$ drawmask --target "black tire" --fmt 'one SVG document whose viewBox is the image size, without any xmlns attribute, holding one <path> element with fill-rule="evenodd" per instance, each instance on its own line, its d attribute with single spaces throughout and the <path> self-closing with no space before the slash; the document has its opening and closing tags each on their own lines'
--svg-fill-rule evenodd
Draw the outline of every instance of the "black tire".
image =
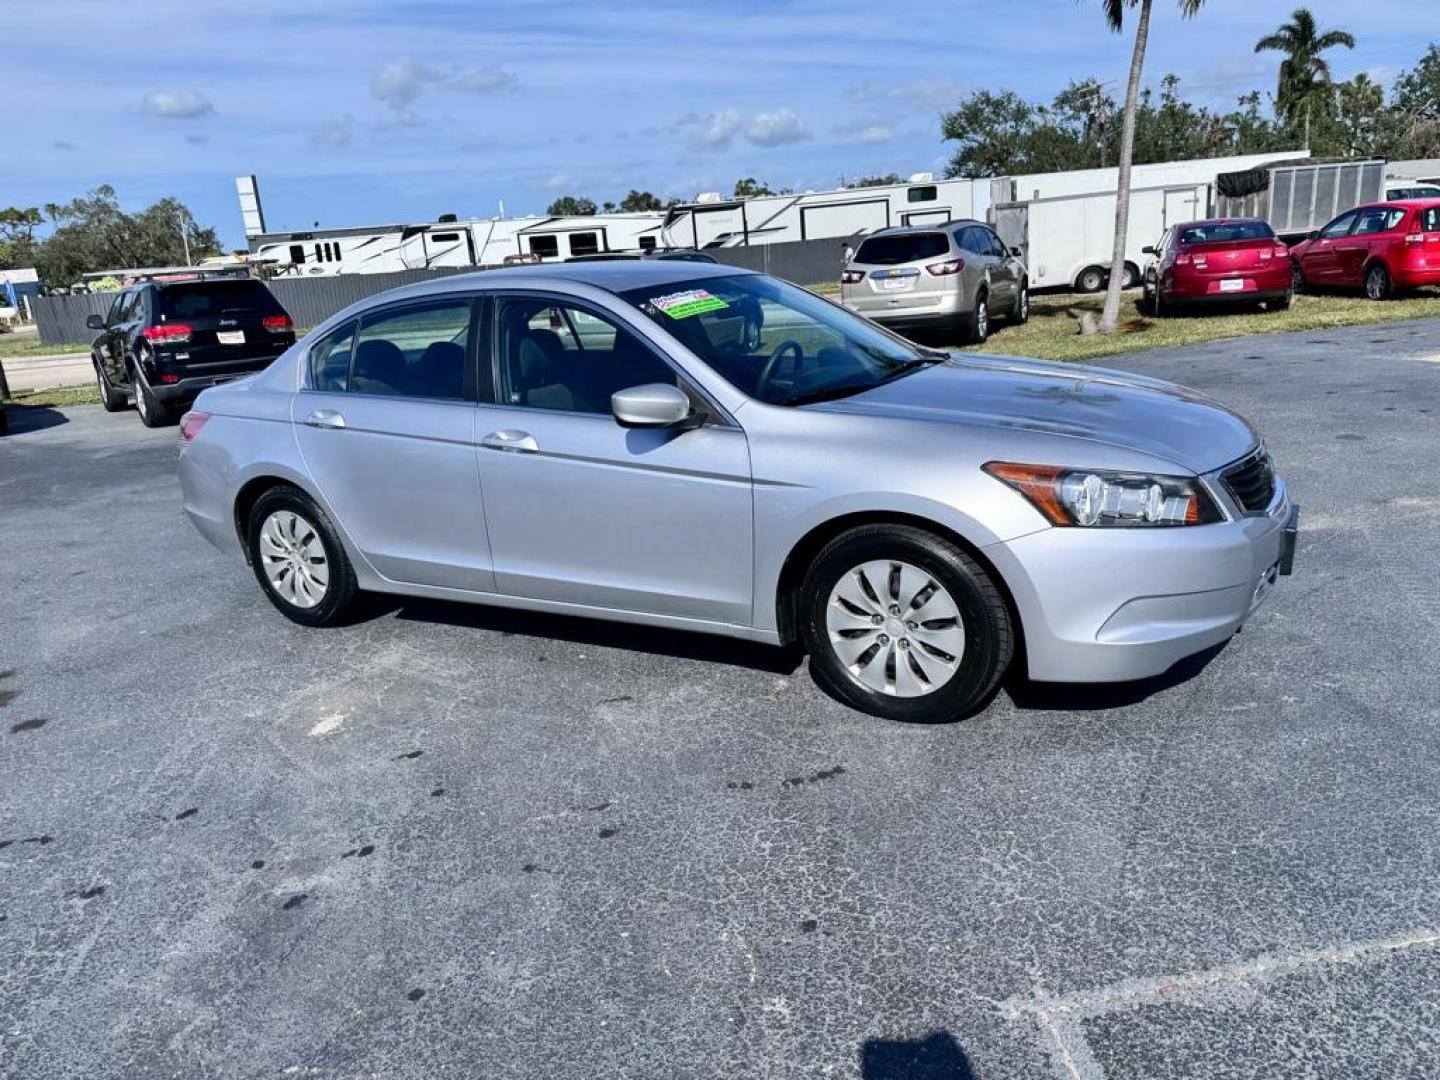
<svg viewBox="0 0 1440 1080">
<path fill-rule="evenodd" d="M 102 405 L 105 411 L 113 413 L 125 410 L 127 403 L 127 399 L 124 393 L 116 391 L 111 385 L 101 362 L 92 356 L 96 374 L 97 383 Z"/>
<path fill-rule="evenodd" d="M 1290 309 L 1293 303 L 1294 297 L 1294 291 L 1293 288 L 1284 293 L 1282 297 L 1267 302 L 1267 309 L 1271 311 L 1284 311 Z"/>
<path fill-rule="evenodd" d="M 1150 309 L 1152 315 L 1156 318 L 1164 318 L 1170 314 L 1170 306 L 1165 303 L 1157 283 L 1155 290 L 1152 295 Z"/>
<path fill-rule="evenodd" d="M 1082 270 L 1076 279 L 1076 289 L 1083 293 L 1094 293 L 1099 292 L 1105 287 L 1108 276 L 1103 268 L 1096 266 L 1090 266 Z"/>
<path fill-rule="evenodd" d="M 1028 281 L 1023 279 L 1019 285 L 1010 321 L 1012 325 L 1023 325 L 1029 321 L 1030 313 L 1030 299 Z"/>
<path fill-rule="evenodd" d="M 990 331 L 990 318 L 988 302 L 988 293 L 982 289 L 977 295 L 975 306 L 966 323 L 965 330 L 967 343 L 973 345 L 984 344 L 988 339 Z"/>
<path fill-rule="evenodd" d="M 343 622 L 354 604 L 358 590 L 354 570 L 334 527 L 322 509 L 299 489 L 286 485 L 270 488 L 260 496 L 252 507 L 246 530 L 246 541 L 252 569 L 266 596 L 281 613 L 298 624 L 313 627 L 338 625 Z M 271 515 L 279 512 L 289 512 L 312 531 L 323 549 L 328 578 L 323 596 L 314 606 L 304 607 L 285 597 L 270 580 L 266 571 L 267 562 L 261 541 L 261 533 Z M 303 540 L 306 534 L 302 529 L 299 534 Z"/>
<path fill-rule="evenodd" d="M 1140 286 L 1141 282 L 1141 276 L 1139 268 L 1133 263 L 1126 262 L 1124 265 L 1122 281 L 1122 288 L 1127 289 L 1131 289 Z"/>
<path fill-rule="evenodd" d="M 1301 265 L 1298 260 L 1292 260 L 1292 269 L 1291 294 L 1298 294 L 1304 291 L 1306 283 Z"/>
<path fill-rule="evenodd" d="M 167 405 L 156 398 L 144 379 L 138 360 L 130 372 L 135 406 L 143 425 L 150 428 L 164 427 L 174 422 L 175 417 L 172 411 Z"/>
<path fill-rule="evenodd" d="M 1013 657 L 1015 641 L 1009 610 L 997 586 L 984 569 L 954 543 L 915 527 L 902 525 L 868 525 L 844 533 L 825 546 L 813 561 L 802 586 L 799 608 L 801 639 L 810 657 L 811 675 L 826 692 L 853 708 L 888 720 L 922 723 L 948 722 L 970 716 L 988 703 Z M 948 592 L 957 609 L 964 642 L 955 672 L 937 688 L 915 697 L 898 696 L 863 686 L 838 657 L 830 639 L 827 616 L 832 591 L 844 577 L 866 562 L 888 560 L 905 562 L 927 574 Z M 908 653 L 892 652 L 897 662 Z"/>
<path fill-rule="evenodd" d="M 1393 284 L 1387 269 L 1382 263 L 1376 262 L 1366 269 L 1364 281 L 1365 296 L 1372 301 L 1381 301 L 1390 299 L 1393 294 Z"/>
</svg>

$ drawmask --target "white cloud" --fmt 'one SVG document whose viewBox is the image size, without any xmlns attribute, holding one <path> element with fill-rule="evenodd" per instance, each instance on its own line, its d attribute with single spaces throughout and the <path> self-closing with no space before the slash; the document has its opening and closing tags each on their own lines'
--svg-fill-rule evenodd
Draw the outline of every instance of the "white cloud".
<svg viewBox="0 0 1440 1080">
<path fill-rule="evenodd" d="M 575 186 L 575 178 L 570 174 L 563 172 L 554 172 L 543 183 L 543 187 L 548 191 L 556 192 Z"/>
<path fill-rule="evenodd" d="M 694 113 L 688 114 L 677 122 L 676 128 L 685 138 L 690 149 L 699 152 L 722 151 L 729 148 L 736 134 L 742 129 L 741 115 L 733 109 L 721 109 L 702 116 Z"/>
<path fill-rule="evenodd" d="M 376 73 L 372 81 L 372 94 L 397 112 L 402 112 L 412 105 L 426 88 L 432 86 L 443 87 L 474 94 L 491 94 L 511 89 L 518 84 L 518 79 L 512 72 L 500 67 L 492 66 L 446 71 L 415 61 L 407 56 L 385 63 Z"/>
<path fill-rule="evenodd" d="M 194 119 L 210 114 L 215 110 L 209 99 L 197 91 L 185 89 L 167 89 L 153 91 L 145 95 L 142 104 L 143 110 L 153 116 L 170 119 Z"/>
<path fill-rule="evenodd" d="M 779 109 L 774 111 L 758 113 L 748 125 L 745 133 L 748 140 L 758 146 L 771 147 L 793 144 L 811 138 L 809 130 L 793 110 Z"/>
<path fill-rule="evenodd" d="M 487 94 L 513 89 L 517 84 L 519 79 L 513 73 L 503 68 L 491 66 L 471 69 L 458 72 L 449 78 L 448 85 L 455 89 L 477 94 Z"/>
<path fill-rule="evenodd" d="M 851 142 L 867 145 L 877 145 L 891 141 L 897 136 L 897 130 L 894 124 L 886 120 L 876 119 L 874 120 L 855 120 L 837 126 L 832 130 L 836 136 Z"/>
<path fill-rule="evenodd" d="M 333 149 L 341 149 L 351 144 L 354 136 L 354 123 L 353 118 L 349 113 L 324 121 L 310 136 L 310 143 L 318 148 Z"/>
<path fill-rule="evenodd" d="M 888 84 L 867 80 L 845 86 L 843 93 L 853 102 L 874 107 L 878 105 L 901 104 L 932 111 L 944 108 L 953 108 L 966 91 L 962 84 L 946 79 L 933 78 L 913 80 L 902 84 Z"/>
<path fill-rule="evenodd" d="M 443 76 L 440 71 L 406 57 L 385 63 L 375 75 L 372 81 L 372 92 L 375 97 L 396 110 L 402 110 L 412 104 L 426 85 L 439 81 Z"/>
</svg>

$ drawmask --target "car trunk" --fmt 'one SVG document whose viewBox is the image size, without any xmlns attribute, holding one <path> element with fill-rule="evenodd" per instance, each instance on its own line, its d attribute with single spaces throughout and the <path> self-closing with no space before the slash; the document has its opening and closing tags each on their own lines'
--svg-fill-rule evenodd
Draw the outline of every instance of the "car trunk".
<svg viewBox="0 0 1440 1080">
<path fill-rule="evenodd" d="M 241 373 L 255 370 L 258 365 L 275 357 L 295 339 L 284 310 L 264 286 L 255 281 L 210 281 L 171 286 L 160 292 L 158 329 L 161 333 L 154 342 L 158 358 L 166 355 L 187 377 Z M 189 329 L 188 337 L 166 342 L 164 331 L 172 327 L 179 335 L 181 326 Z M 267 317 L 274 322 L 284 318 L 284 328 L 278 331 L 266 327 Z"/>
<path fill-rule="evenodd" d="M 1273 238 L 1207 242 L 1187 245 L 1181 253 L 1190 257 L 1189 268 L 1191 273 L 1203 277 L 1223 278 L 1269 270 L 1274 267 L 1278 242 Z"/>
</svg>

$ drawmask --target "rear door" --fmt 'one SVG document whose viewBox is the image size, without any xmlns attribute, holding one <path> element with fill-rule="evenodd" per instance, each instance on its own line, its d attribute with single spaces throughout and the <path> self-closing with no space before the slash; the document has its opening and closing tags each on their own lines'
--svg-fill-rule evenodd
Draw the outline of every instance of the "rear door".
<svg viewBox="0 0 1440 1080">
<path fill-rule="evenodd" d="M 306 388 L 294 396 L 292 420 L 304 462 L 323 499 L 366 560 L 383 576 L 396 582 L 487 592 L 495 590 L 474 443 L 477 367 L 475 353 L 483 319 L 483 303 L 465 295 L 383 306 L 332 332 L 307 350 Z"/>
<path fill-rule="evenodd" d="M 1301 257 L 1302 270 L 1307 283 L 1323 285 L 1337 285 L 1339 266 L 1338 253 L 1335 246 L 1348 234 L 1358 218 L 1358 212 L 1352 211 L 1338 217 L 1321 229 L 1316 238 L 1308 244 Z"/>
<path fill-rule="evenodd" d="M 1337 262 L 1337 284 L 1359 287 L 1363 284 L 1365 268 L 1372 257 L 1384 257 L 1390 238 L 1387 234 L 1407 216 L 1405 210 L 1394 207 L 1370 207 L 1359 210 L 1355 226 L 1350 234 L 1336 242 Z"/>
</svg>

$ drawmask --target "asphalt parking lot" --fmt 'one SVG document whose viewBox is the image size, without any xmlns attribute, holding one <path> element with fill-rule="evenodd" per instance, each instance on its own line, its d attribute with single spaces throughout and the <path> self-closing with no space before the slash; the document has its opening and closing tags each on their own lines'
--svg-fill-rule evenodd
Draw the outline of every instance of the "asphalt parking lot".
<svg viewBox="0 0 1440 1080">
<path fill-rule="evenodd" d="M 1230 646 L 1185 676 L 1111 690 L 1013 685 L 984 715 L 956 725 L 906 728 L 849 712 L 817 691 L 793 655 L 711 639 L 432 603 L 391 604 L 348 629 L 308 632 L 279 618 L 242 564 L 211 550 L 179 515 L 173 434 L 94 407 L 17 416 L 0 447 L 0 1075 L 7 1077 L 961 1078 L 1388 1077 L 1432 1075 L 1440 1045 L 1440 575 L 1440 322 L 1249 338 L 1117 359 L 1110 366 L 1179 379 L 1234 405 L 1261 426 L 1304 514 L 1296 571 Z"/>
</svg>

